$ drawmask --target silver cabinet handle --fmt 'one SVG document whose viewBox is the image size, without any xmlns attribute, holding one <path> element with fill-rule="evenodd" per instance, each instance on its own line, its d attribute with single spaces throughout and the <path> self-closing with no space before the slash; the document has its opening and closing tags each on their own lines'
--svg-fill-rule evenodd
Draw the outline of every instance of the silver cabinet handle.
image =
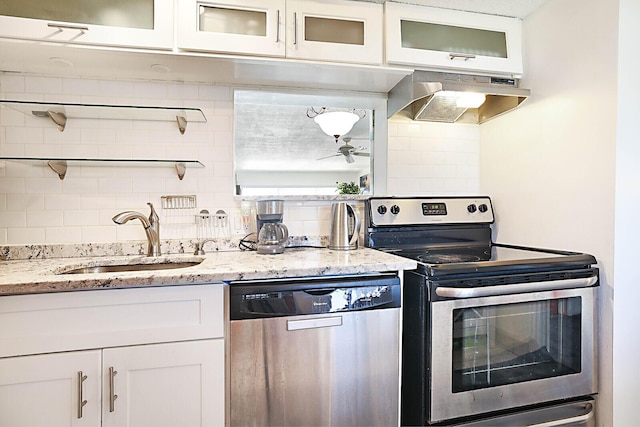
<svg viewBox="0 0 640 427">
<path fill-rule="evenodd" d="M 278 8 L 276 15 L 276 43 L 279 43 L 280 41 L 279 33 L 280 23 L 280 11 Z"/>
<path fill-rule="evenodd" d="M 83 417 L 83 407 L 87 404 L 87 400 L 83 400 L 83 384 L 87 377 L 82 371 L 77 371 L 77 393 L 78 397 L 77 408 L 77 418 L 80 419 Z"/>
<path fill-rule="evenodd" d="M 319 328 L 327 327 L 342 326 L 342 316 L 332 316 L 334 317 L 316 318 L 297 320 L 287 320 L 287 330 L 290 331 Z"/>
<path fill-rule="evenodd" d="M 450 60 L 459 59 L 463 59 L 464 61 L 468 61 L 476 58 L 476 55 L 472 54 L 453 53 L 449 53 L 449 56 Z"/>
<path fill-rule="evenodd" d="M 554 420 L 546 422 L 538 423 L 529 425 L 529 427 L 556 427 L 572 425 L 582 425 L 592 418 L 594 414 L 594 407 L 591 403 L 587 403 L 583 406 L 587 412 L 584 414 L 573 417 Z"/>
<path fill-rule="evenodd" d="M 73 25 L 69 24 L 65 24 L 47 23 L 48 27 L 52 28 L 56 28 L 60 31 L 62 31 L 66 29 L 69 30 L 75 30 L 79 31 L 84 34 L 85 32 L 89 30 L 89 28 L 85 26 Z"/>
<path fill-rule="evenodd" d="M 119 395 L 115 394 L 115 389 L 114 378 L 117 373 L 117 372 L 113 367 L 109 367 L 109 412 L 114 412 L 115 408 L 115 400 L 119 397 L 117 396 Z"/>
<path fill-rule="evenodd" d="M 298 30 L 297 17 L 297 13 L 294 12 L 294 38 L 293 45 L 297 45 L 297 34 Z"/>
<path fill-rule="evenodd" d="M 500 285 L 470 288 L 462 288 L 440 287 L 436 287 L 436 295 L 444 297 L 457 298 L 468 298 L 492 296 L 510 294 L 530 292 L 556 290 L 574 288 L 583 288 L 593 286 L 598 280 L 598 276 L 592 276 L 587 278 L 557 280 L 538 282 L 525 283 L 514 285 Z"/>
</svg>

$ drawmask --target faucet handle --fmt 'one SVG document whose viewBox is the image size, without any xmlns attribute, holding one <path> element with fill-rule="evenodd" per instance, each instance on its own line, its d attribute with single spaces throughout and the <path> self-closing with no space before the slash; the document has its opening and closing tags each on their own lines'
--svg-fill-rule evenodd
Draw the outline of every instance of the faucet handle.
<svg viewBox="0 0 640 427">
<path fill-rule="evenodd" d="M 150 208 L 150 211 L 149 220 L 152 225 L 154 224 L 158 224 L 159 222 L 159 217 L 156 212 L 152 203 L 151 202 L 147 202 L 147 204 Z"/>
</svg>

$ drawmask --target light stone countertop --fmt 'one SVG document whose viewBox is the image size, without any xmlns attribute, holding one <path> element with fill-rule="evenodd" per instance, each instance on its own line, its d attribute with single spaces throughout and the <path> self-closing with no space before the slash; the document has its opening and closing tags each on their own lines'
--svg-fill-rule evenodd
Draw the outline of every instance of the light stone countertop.
<svg viewBox="0 0 640 427">
<path fill-rule="evenodd" d="M 138 255 L 34 259 L 0 261 L 0 295 L 6 295 L 107 288 L 167 285 L 197 284 L 221 281 L 343 275 L 415 269 L 415 261 L 367 248 L 350 251 L 337 251 L 320 248 L 296 248 L 277 255 L 261 255 L 251 251 L 212 252 L 201 256 L 182 254 L 173 254 L 157 257 Z M 166 270 L 152 270 L 132 272 L 72 274 L 59 273 L 76 268 L 93 266 L 163 262 L 200 261 L 197 266 Z"/>
</svg>

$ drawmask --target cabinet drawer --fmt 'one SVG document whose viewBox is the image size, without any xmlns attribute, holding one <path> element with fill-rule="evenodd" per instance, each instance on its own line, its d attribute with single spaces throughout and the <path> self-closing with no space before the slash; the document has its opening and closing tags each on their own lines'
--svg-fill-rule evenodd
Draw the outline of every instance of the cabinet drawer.
<svg viewBox="0 0 640 427">
<path fill-rule="evenodd" d="M 224 337 L 224 285 L 220 283 L 194 286 L 178 286 L 126 289 L 116 289 L 45 294 L 6 296 L 0 298 L 0 357 L 105 347 Z"/>
</svg>

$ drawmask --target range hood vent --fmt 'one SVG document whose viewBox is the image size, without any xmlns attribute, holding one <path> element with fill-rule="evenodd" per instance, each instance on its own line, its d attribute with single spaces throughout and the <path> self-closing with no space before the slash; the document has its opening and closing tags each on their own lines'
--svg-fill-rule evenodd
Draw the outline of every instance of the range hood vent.
<svg viewBox="0 0 640 427">
<path fill-rule="evenodd" d="M 530 96 L 530 90 L 518 88 L 519 80 L 511 78 L 456 74 L 424 71 L 414 71 L 414 73 L 405 77 L 389 92 L 388 107 L 388 118 L 398 113 L 414 120 L 454 123 L 455 122 L 480 124 L 509 111 L 517 107 Z M 484 95 L 484 101 L 479 107 L 470 105 L 460 101 L 460 95 Z"/>
</svg>

